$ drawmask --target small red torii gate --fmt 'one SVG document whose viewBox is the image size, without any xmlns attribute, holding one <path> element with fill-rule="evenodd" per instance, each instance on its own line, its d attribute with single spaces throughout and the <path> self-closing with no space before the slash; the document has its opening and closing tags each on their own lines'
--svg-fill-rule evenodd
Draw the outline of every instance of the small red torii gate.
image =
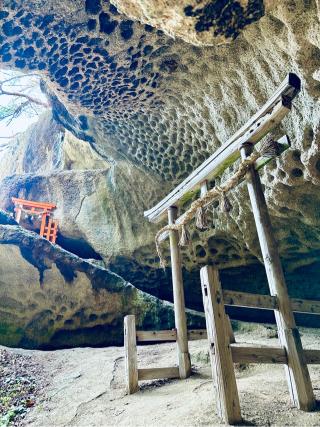
<svg viewBox="0 0 320 427">
<path fill-rule="evenodd" d="M 32 216 L 41 216 L 40 236 L 44 237 L 51 242 L 54 243 L 56 242 L 58 223 L 51 218 L 52 211 L 57 206 L 51 203 L 31 201 L 19 198 L 12 197 L 12 201 L 15 206 L 15 218 L 18 223 L 20 222 L 22 212 Z"/>
</svg>

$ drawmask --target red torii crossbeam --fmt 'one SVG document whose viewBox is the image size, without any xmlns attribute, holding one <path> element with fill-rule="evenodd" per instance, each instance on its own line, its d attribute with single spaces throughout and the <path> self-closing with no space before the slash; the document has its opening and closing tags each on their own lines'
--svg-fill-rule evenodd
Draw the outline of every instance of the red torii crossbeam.
<svg viewBox="0 0 320 427">
<path fill-rule="evenodd" d="M 15 206 L 15 218 L 18 223 L 20 223 L 21 217 L 22 212 L 32 216 L 37 216 L 41 215 L 40 235 L 48 240 L 53 243 L 56 243 L 57 231 L 58 223 L 52 220 L 51 215 L 52 211 L 57 206 L 51 203 L 31 201 L 19 198 L 12 197 L 12 201 Z"/>
</svg>

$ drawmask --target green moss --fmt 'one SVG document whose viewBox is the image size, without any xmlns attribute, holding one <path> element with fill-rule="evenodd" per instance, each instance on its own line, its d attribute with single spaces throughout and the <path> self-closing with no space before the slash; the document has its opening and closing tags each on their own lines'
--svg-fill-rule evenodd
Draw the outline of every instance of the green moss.
<svg viewBox="0 0 320 427">
<path fill-rule="evenodd" d="M 13 324 L 9 324 L 5 322 L 1 322 L 0 325 L 0 342 L 2 345 L 9 346 L 17 346 L 23 336 L 23 329 L 20 327 L 18 327 Z"/>
<path fill-rule="evenodd" d="M 162 301 L 152 296 L 135 289 L 130 298 L 130 307 L 125 308 L 124 312 L 129 312 L 136 315 L 136 321 L 137 327 L 142 327 L 148 329 L 169 329 L 174 327 L 174 313 L 173 306 Z"/>
</svg>

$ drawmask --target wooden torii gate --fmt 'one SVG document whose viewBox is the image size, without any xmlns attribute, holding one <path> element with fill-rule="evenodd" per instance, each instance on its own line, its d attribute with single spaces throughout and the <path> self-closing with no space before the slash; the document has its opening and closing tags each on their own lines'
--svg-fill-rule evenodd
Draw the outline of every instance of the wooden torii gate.
<svg viewBox="0 0 320 427">
<path fill-rule="evenodd" d="M 293 310 L 320 314 L 320 301 L 290 300 L 269 215 L 258 172 L 270 159 L 260 159 L 249 168 L 246 177 L 247 185 L 270 290 L 270 296 L 222 291 L 218 270 L 207 265 L 201 269 L 201 281 L 211 359 L 213 377 L 215 384 L 218 411 L 221 418 L 229 424 L 241 422 L 241 414 L 233 364 L 240 361 L 250 363 L 284 363 L 289 390 L 293 404 L 306 412 L 315 408 L 315 401 L 307 363 L 320 363 L 320 352 L 315 350 L 303 350 L 299 333 L 294 319 Z M 297 75 L 290 73 L 263 107 L 236 133 L 167 196 L 151 209 L 145 212 L 145 216 L 149 221 L 157 223 L 167 218 L 169 224 L 180 224 L 185 215 L 178 216 L 178 208 L 200 191 L 200 198 L 208 191 L 207 182 L 219 175 L 239 158 L 246 159 L 250 154 L 254 145 L 275 128 L 290 111 L 292 101 L 300 90 L 301 82 Z M 186 378 L 191 374 L 190 357 L 188 347 L 188 338 L 190 334 L 187 330 L 181 260 L 178 231 L 171 230 L 162 232 L 160 239 L 170 238 L 171 263 L 175 314 L 175 327 L 174 338 L 170 338 L 170 331 L 136 332 L 133 316 L 127 316 L 125 323 L 126 364 L 129 393 L 137 390 L 138 379 L 159 378 L 160 373 L 137 369 L 135 350 L 137 340 L 141 340 L 147 333 L 149 341 L 156 340 L 176 340 L 178 353 L 179 369 L 173 372 L 172 368 L 162 368 L 163 376 Z M 274 310 L 281 347 L 275 348 L 240 347 L 230 343 L 224 305 L 229 303 L 234 305 L 270 309 Z M 283 146 L 282 151 L 288 148 L 289 139 L 285 136 L 277 142 Z"/>
</svg>

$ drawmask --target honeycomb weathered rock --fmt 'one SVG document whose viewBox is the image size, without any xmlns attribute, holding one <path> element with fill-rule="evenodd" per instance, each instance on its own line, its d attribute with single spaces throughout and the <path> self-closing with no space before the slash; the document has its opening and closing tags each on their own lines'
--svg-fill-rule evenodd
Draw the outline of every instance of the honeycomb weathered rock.
<svg viewBox="0 0 320 427">
<path fill-rule="evenodd" d="M 275 3 L 274 0 L 262 1 L 264 0 L 224 0 L 222 1 L 212 0 L 121 0 L 110 0 L 114 5 L 125 14 L 134 19 L 153 26 L 162 30 L 171 36 L 180 37 L 187 42 L 196 45 L 213 45 L 219 43 L 224 43 L 234 40 L 246 26 L 260 19 L 265 14 L 265 9 L 269 10 Z"/>
<path fill-rule="evenodd" d="M 46 240 L 16 225 L 2 225 L 3 217 L 0 223 L 0 270 L 1 276 L 0 297 L 0 341 L 2 345 L 21 346 L 28 348 L 56 348 L 86 345 L 121 345 L 123 341 L 123 316 L 130 313 L 135 314 L 138 326 L 145 328 L 155 327 L 167 329 L 174 327 L 174 317 L 173 306 L 139 290 L 117 275 L 91 262 L 86 261 L 53 245 Z M 191 325 L 201 327 L 205 323 L 201 314 L 190 311 L 186 314 Z"/>
<path fill-rule="evenodd" d="M 302 79 L 302 90 L 290 114 L 276 132 L 276 136 L 286 132 L 292 140 L 292 148 L 265 169 L 261 174 L 281 253 L 291 271 L 318 261 L 320 247 L 319 188 L 320 178 L 319 123 L 320 67 L 319 12 L 317 2 L 298 0 L 260 3 L 260 11 L 251 24 L 242 26 L 241 35 L 226 45 L 210 31 L 205 32 L 213 46 L 194 46 L 179 39 L 174 39 L 147 24 L 134 22 L 107 1 L 65 0 L 61 2 L 33 0 L 28 2 L 4 0 L 0 16 L 0 61 L 3 66 L 41 73 L 45 82 L 45 88 L 52 98 L 54 118 L 80 138 L 88 142 L 107 163 L 135 169 L 137 183 L 131 189 L 133 197 L 149 207 L 214 151 L 255 112 L 274 90 L 290 70 L 296 72 Z M 211 230 L 201 233 L 194 230 L 193 253 L 186 253 L 184 259 L 187 270 L 196 270 L 202 263 L 213 262 L 222 267 L 239 266 L 255 262 L 260 253 L 245 187 L 241 186 L 229 195 L 234 207 L 229 218 L 214 210 Z M 91 233 L 90 245 L 106 260 L 111 256 L 114 269 L 122 270 L 119 259 L 124 256 L 128 271 L 122 271 L 130 281 L 130 265 L 134 266 L 137 283 L 155 283 L 161 276 L 157 268 L 154 248 L 151 244 L 153 230 L 141 217 L 141 224 L 127 247 L 123 228 L 102 243 L 98 233 Z M 119 237 L 124 244 L 119 254 L 109 251 L 109 247 L 115 247 Z M 240 3 L 244 9 L 255 2 L 223 2 L 231 6 Z M 125 13 L 129 1 L 116 0 Z M 102 199 L 96 210 L 102 212 L 107 199 Z M 91 230 L 90 225 L 83 216 L 82 227 Z M 125 213 L 123 222 L 132 224 Z M 151 2 L 159 8 L 163 2 Z M 107 227 L 102 219 L 98 227 Z M 142 215 L 142 208 L 135 213 Z M 72 197 L 65 189 L 66 197 Z"/>
</svg>

